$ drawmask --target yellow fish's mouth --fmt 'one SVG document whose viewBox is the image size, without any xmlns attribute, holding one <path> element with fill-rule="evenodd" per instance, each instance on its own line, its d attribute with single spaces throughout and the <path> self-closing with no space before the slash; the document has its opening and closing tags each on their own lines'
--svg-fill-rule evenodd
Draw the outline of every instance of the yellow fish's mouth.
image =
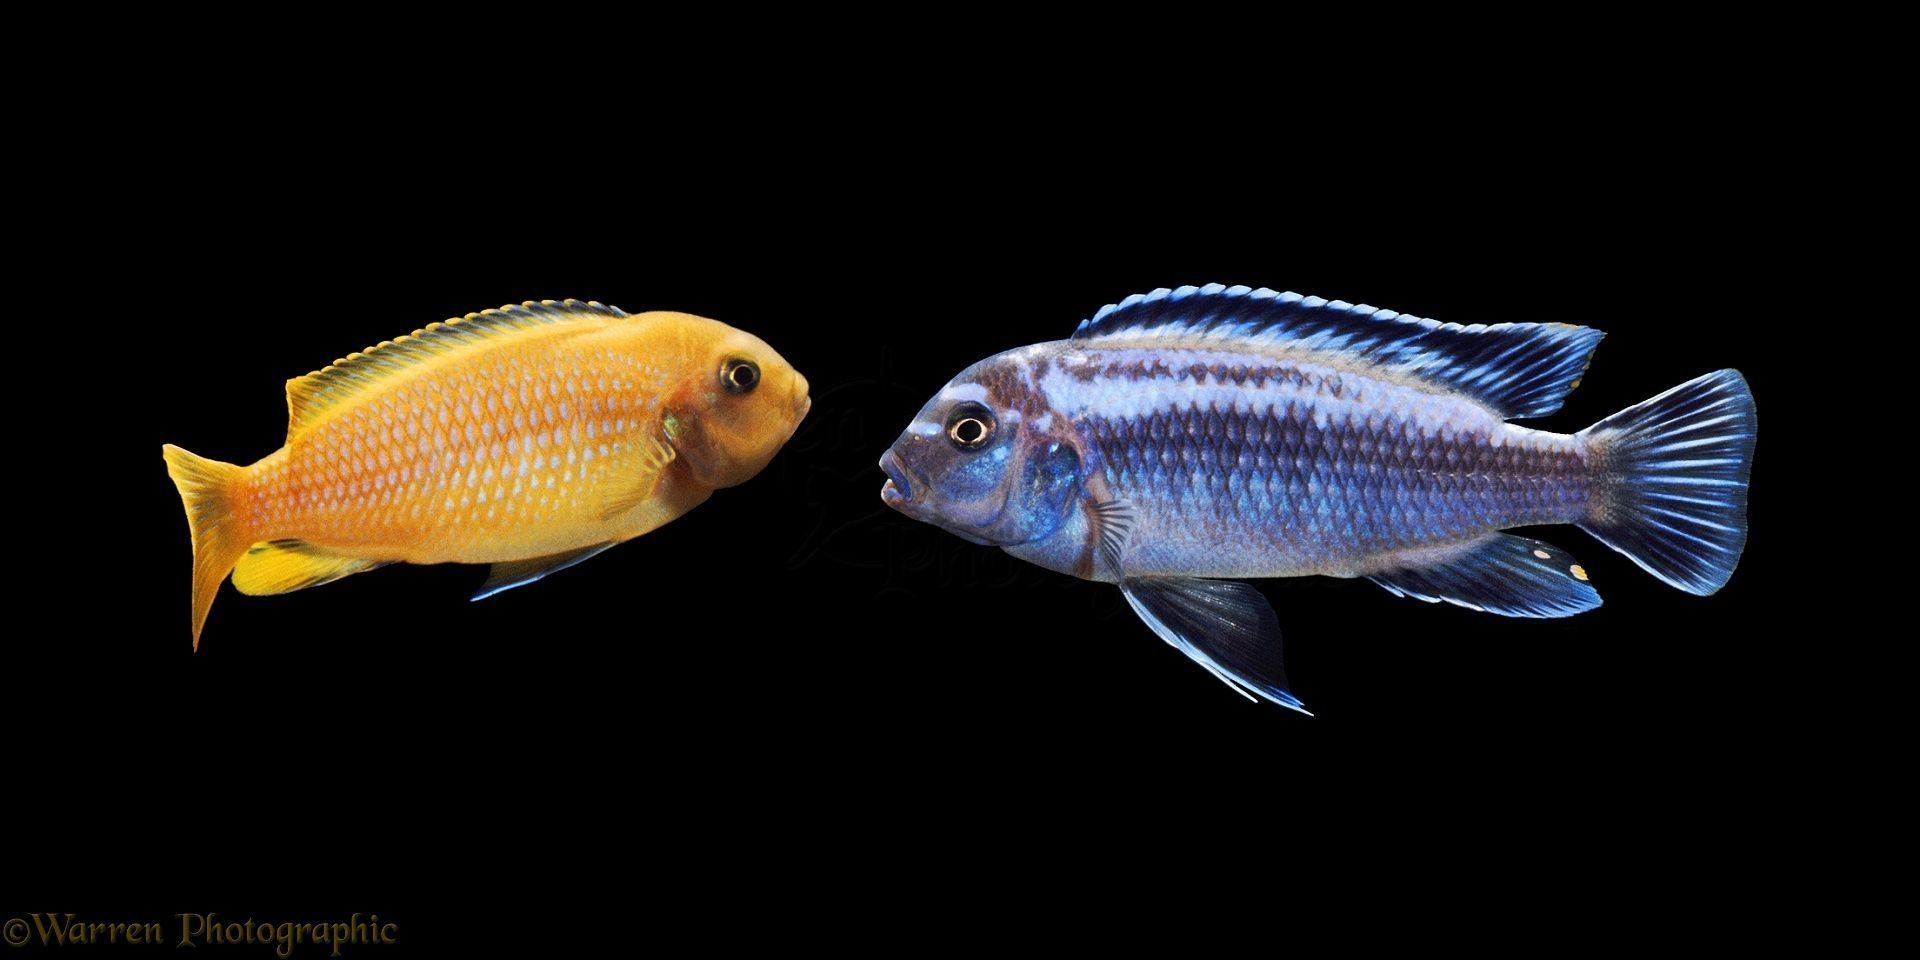
<svg viewBox="0 0 1920 960">
<path fill-rule="evenodd" d="M 805 418 L 810 411 L 812 406 L 809 384 L 806 378 L 796 372 L 794 376 L 794 422 L 797 424 Z"/>
</svg>

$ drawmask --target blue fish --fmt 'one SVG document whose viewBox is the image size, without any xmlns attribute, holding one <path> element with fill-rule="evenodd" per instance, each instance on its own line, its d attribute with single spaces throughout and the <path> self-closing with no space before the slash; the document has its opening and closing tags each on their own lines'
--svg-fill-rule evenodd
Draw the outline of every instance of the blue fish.
<svg viewBox="0 0 1920 960">
<path fill-rule="evenodd" d="M 1396 595 L 1518 617 L 1563 617 L 1602 603 L 1585 570 L 1565 549 L 1501 530 L 1543 524 L 1575 524 L 1671 586 L 1700 596 L 1718 591 L 1732 575 L 1746 538 L 1746 495 L 1756 434 L 1755 402 L 1742 375 L 1731 369 L 1703 375 L 1572 434 L 1547 433 L 1508 422 L 1552 414 L 1578 384 L 1603 333 L 1591 328 L 1557 323 L 1446 324 L 1341 301 L 1218 284 L 1156 290 L 1101 309 L 1069 338 L 1004 352 L 968 367 L 926 404 L 883 458 L 883 501 L 902 513 L 1054 571 L 1118 585 L 1132 608 L 1154 632 L 1240 693 L 1306 712 L 1285 681 L 1276 615 L 1261 593 L 1234 578 L 1307 576 L 1366 577 Z"/>
</svg>

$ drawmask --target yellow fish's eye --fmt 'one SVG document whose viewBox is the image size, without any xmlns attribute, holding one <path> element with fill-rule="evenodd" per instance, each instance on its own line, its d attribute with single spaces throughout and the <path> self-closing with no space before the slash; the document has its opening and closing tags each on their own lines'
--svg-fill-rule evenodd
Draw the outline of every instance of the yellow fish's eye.
<svg viewBox="0 0 1920 960">
<path fill-rule="evenodd" d="M 996 425 L 994 416 L 989 409 L 979 403 L 967 402 L 956 406 L 947 420 L 947 434 L 955 447 L 964 450 L 976 450 L 985 445 L 992 436 Z"/>
<path fill-rule="evenodd" d="M 746 359 L 734 358 L 726 361 L 723 365 L 720 373 L 722 384 L 728 392 L 738 395 L 750 392 L 756 387 L 760 380 L 760 371 L 757 365 Z"/>
</svg>

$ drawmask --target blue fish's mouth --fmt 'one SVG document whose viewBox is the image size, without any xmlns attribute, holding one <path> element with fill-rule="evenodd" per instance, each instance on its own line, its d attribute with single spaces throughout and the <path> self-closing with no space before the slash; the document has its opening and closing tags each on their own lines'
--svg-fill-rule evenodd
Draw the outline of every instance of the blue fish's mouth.
<svg viewBox="0 0 1920 960">
<path fill-rule="evenodd" d="M 889 477 L 881 492 L 881 498 L 885 504 L 898 509 L 904 504 L 912 500 L 913 488 L 907 472 L 894 452 L 890 451 L 881 459 L 879 466 Z"/>
<path fill-rule="evenodd" d="M 915 487 L 912 476 L 896 453 L 890 450 L 878 463 L 889 479 L 882 487 L 881 498 L 884 504 L 910 517 L 933 525 L 974 544 L 990 546 L 1006 546 L 1012 543 L 994 540 L 969 527 L 942 515 L 925 500 L 919 503 L 914 502 Z M 928 487 L 923 480 L 922 487 Z"/>
</svg>

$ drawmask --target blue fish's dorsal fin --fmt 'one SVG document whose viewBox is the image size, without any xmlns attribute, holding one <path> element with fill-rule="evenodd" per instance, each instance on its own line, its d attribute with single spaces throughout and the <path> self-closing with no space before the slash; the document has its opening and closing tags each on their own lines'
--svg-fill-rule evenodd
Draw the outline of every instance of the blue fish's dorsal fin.
<svg viewBox="0 0 1920 960">
<path fill-rule="evenodd" d="M 1603 333 L 1593 328 L 1558 323 L 1444 324 L 1373 307 L 1242 286 L 1207 285 L 1154 290 L 1103 308 L 1076 329 L 1073 340 L 1127 337 L 1214 338 L 1258 342 L 1286 348 L 1327 352 L 1379 365 L 1479 399 L 1507 418 L 1539 417 L 1555 412 L 1579 381 Z"/>
</svg>

